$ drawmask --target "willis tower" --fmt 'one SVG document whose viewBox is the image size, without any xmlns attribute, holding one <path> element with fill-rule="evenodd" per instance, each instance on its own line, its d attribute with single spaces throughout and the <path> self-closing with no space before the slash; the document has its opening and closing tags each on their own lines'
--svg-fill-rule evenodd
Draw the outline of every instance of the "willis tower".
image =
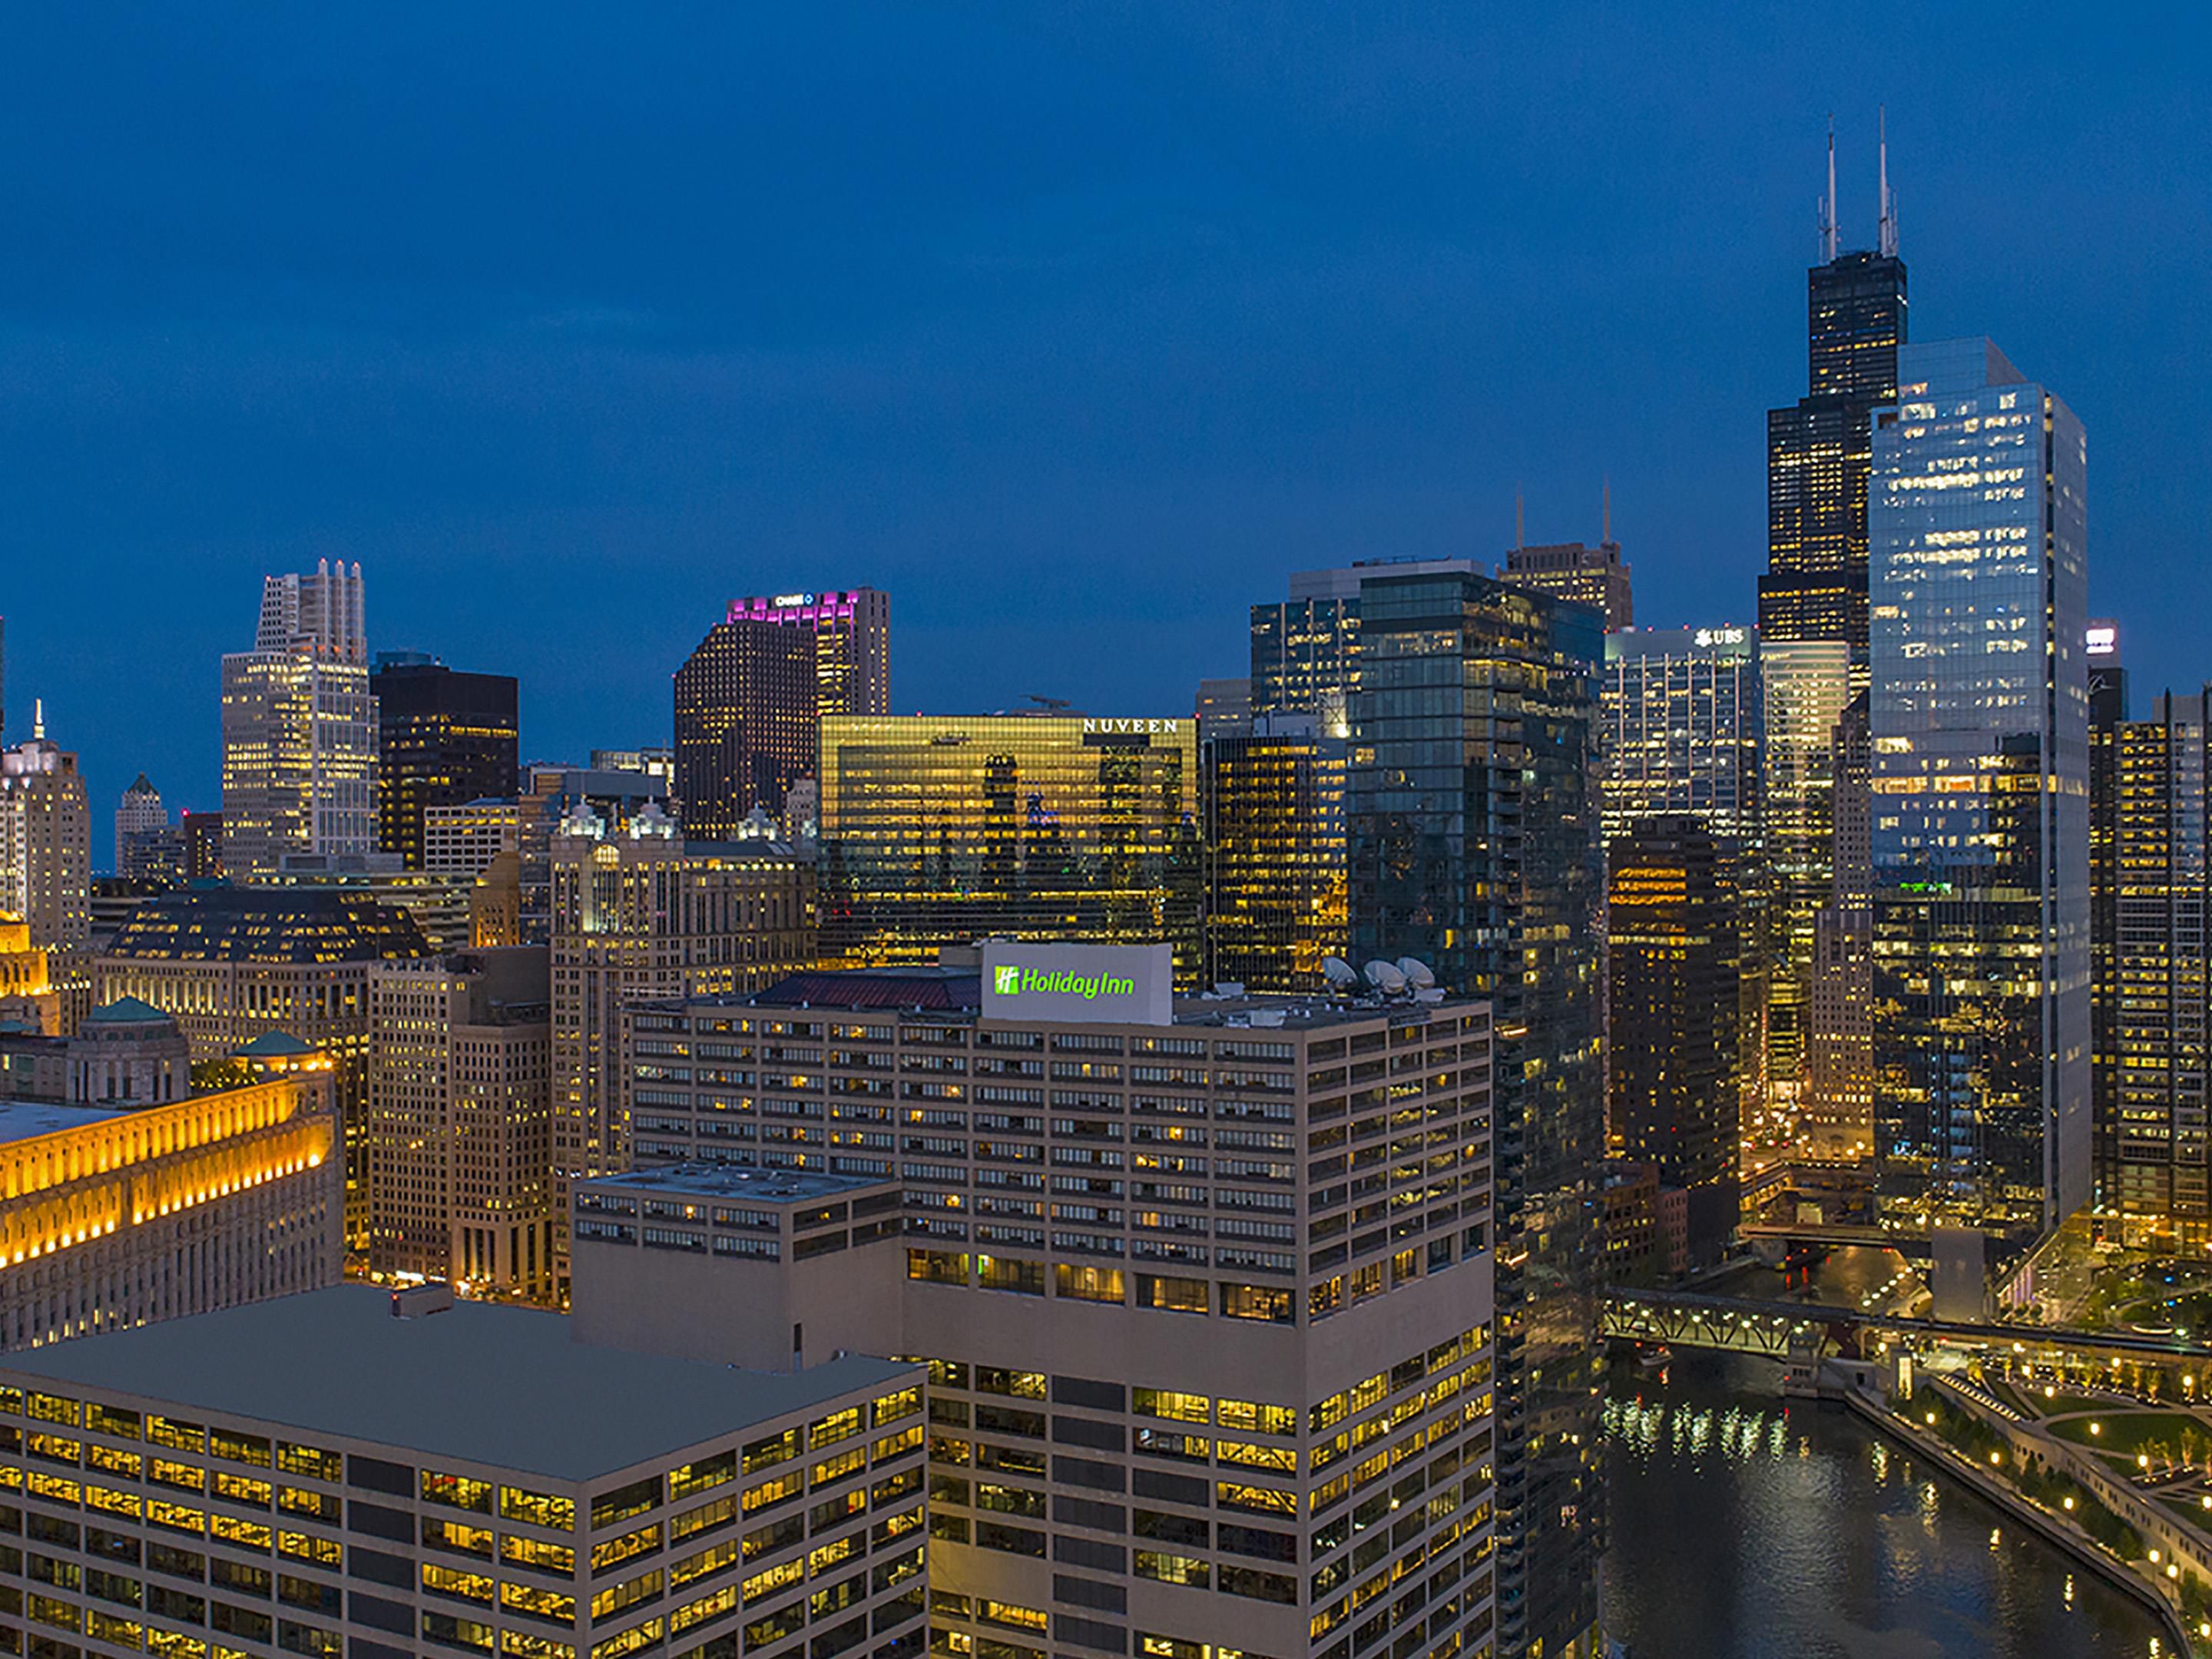
<svg viewBox="0 0 2212 1659">
<path fill-rule="evenodd" d="M 1793 406 L 1769 410 L 1767 422 L 1770 565 L 1759 583 L 1758 621 L 1763 641 L 1841 641 L 1849 644 L 1855 671 L 1863 675 L 1869 640 L 1868 482 L 1871 465 L 1871 411 L 1896 400 L 1898 355 L 1907 337 L 1906 268 L 1897 254 L 1896 222 L 1887 184 L 1884 143 L 1877 248 L 1872 252 L 1838 252 L 1833 133 L 1828 149 L 1828 185 L 1820 225 L 1824 261 L 1808 270 L 1808 393 Z"/>
</svg>

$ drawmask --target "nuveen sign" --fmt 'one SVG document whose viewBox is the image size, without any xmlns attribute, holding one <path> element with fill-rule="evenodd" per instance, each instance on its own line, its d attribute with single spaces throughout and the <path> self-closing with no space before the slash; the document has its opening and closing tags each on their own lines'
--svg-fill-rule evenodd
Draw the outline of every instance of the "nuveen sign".
<svg viewBox="0 0 2212 1659">
<path fill-rule="evenodd" d="M 984 1017 L 1007 1019 L 1165 1024 L 1172 1023 L 1172 953 L 1170 947 L 1066 945 L 1022 945 L 991 940 L 983 946 Z"/>
</svg>

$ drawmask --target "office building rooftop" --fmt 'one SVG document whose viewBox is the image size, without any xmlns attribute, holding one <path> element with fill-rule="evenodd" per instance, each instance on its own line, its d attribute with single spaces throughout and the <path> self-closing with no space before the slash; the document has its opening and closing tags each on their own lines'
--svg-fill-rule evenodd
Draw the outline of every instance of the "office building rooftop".
<svg viewBox="0 0 2212 1659">
<path fill-rule="evenodd" d="M 393 1317 L 389 1293 L 373 1287 L 346 1285 L 9 1355 L 0 1364 L 15 1376 L 108 1390 L 204 1411 L 581 1483 L 855 1389 L 890 1382 L 909 1368 L 863 1357 L 841 1358 L 793 1374 L 772 1374 L 587 1346 L 572 1340 L 565 1316 L 470 1301 L 416 1318 Z"/>
</svg>

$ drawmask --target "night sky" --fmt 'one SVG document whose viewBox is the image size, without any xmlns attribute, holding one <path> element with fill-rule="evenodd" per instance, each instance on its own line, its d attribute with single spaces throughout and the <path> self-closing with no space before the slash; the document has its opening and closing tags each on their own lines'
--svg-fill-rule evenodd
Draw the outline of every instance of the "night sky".
<svg viewBox="0 0 2212 1659">
<path fill-rule="evenodd" d="M 1803 392 L 1803 297 L 1828 114 L 1838 120 L 1845 244 L 1874 240 L 1876 105 L 1886 101 L 1916 338 L 1984 332 L 2076 409 L 2090 432 L 2092 607 L 2119 617 L 2138 694 L 2210 678 L 2212 149 L 2206 42 L 2179 8 L 1185 3 L 1168 5 L 222 8 L 15 6 L 0 25 L 0 575 L 9 738 L 44 695 L 54 737 L 84 757 L 103 867 L 114 796 L 143 768 L 176 806 L 217 805 L 217 657 L 250 646 L 261 575 L 342 556 L 365 568 L 372 645 L 522 677 L 526 757 L 666 741 L 670 673 L 733 595 L 869 583 L 893 595 L 896 708 L 981 711 L 1047 692 L 1102 714 L 1184 713 L 1200 676 L 1243 672 L 1246 609 L 1297 569 L 1382 555 L 1502 556 L 1522 488 L 1530 540 L 1594 538 L 1607 475 L 1644 623 L 1750 621 L 1764 550 L 1763 410 Z"/>
</svg>

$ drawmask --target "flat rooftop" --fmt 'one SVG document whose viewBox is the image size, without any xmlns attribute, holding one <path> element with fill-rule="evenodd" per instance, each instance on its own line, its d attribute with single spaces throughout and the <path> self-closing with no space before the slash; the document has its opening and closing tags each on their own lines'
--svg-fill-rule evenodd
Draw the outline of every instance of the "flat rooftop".
<svg viewBox="0 0 2212 1659">
<path fill-rule="evenodd" d="M 77 1129 L 129 1115 L 131 1109 L 26 1099 L 0 1099 L 0 1144 L 13 1143 Z"/>
<path fill-rule="evenodd" d="M 0 1356 L 0 1373 L 121 1392 L 198 1413 L 257 1421 L 313 1435 L 347 1437 L 434 1459 L 442 1456 L 581 1483 L 857 1389 L 885 1386 L 911 1370 L 885 1360 L 850 1356 L 792 1374 L 760 1373 L 710 1363 L 640 1354 L 573 1341 L 565 1315 L 464 1300 L 448 1310 L 408 1319 L 392 1317 L 387 1291 L 348 1285 Z"/>
<path fill-rule="evenodd" d="M 723 994 L 685 999 L 659 1000 L 636 1006 L 660 1010 L 763 1008 L 791 1012 L 879 1011 L 915 1024 L 971 1024 L 983 1023 L 980 970 L 923 966 L 896 969 L 813 969 L 794 975 L 757 994 Z M 1448 994 L 1431 1001 L 1364 994 L 1357 998 L 1335 996 L 1319 988 L 1311 993 L 1202 994 L 1175 997 L 1172 1023 L 1179 1026 L 1254 1027 L 1310 1030 L 1385 1018 L 1408 1019 L 1418 1011 L 1466 1009 L 1486 1000 Z M 1037 1018 L 987 1023 L 1036 1025 L 1091 1024 Z M 1133 1028 L 1135 1022 L 1109 1022 Z"/>
<path fill-rule="evenodd" d="M 694 1162 L 580 1180 L 577 1188 L 650 1196 L 655 1194 L 766 1204 L 792 1204 L 824 1200 L 898 1182 L 896 1176 L 854 1176 L 794 1170 L 753 1168 Z"/>
</svg>

